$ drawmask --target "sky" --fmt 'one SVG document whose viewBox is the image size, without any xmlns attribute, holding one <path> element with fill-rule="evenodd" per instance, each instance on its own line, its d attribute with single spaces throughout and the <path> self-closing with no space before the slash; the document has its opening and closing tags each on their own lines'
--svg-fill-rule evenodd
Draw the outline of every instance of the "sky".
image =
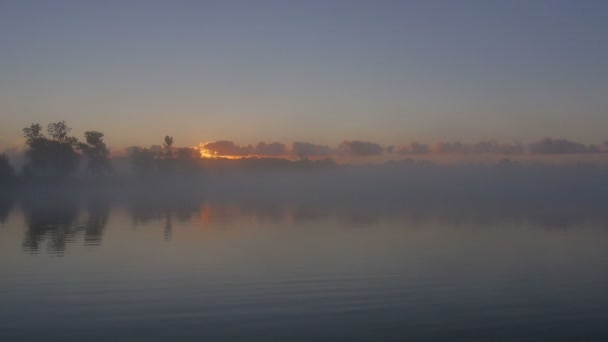
<svg viewBox="0 0 608 342">
<path fill-rule="evenodd" d="M 0 149 L 22 145 L 21 129 L 33 122 L 47 123 L 65 119 L 79 137 L 87 130 L 104 131 L 108 145 L 114 149 L 135 145 L 160 144 L 165 135 L 173 135 L 176 145 L 187 146 L 219 140 L 256 145 L 259 141 L 291 143 L 296 141 L 335 146 L 346 140 L 369 141 L 384 145 L 403 145 L 416 142 L 462 141 L 468 143 L 490 139 L 508 143 L 536 141 L 544 137 L 565 138 L 587 144 L 608 140 L 608 1 L 487 1 L 228 1 L 55 1 L 1 0 L 0 5 Z"/>
</svg>

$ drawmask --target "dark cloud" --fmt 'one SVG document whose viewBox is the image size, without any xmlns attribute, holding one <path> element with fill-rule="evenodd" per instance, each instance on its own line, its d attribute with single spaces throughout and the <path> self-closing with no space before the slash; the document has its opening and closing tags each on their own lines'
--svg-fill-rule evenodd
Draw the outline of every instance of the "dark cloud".
<svg viewBox="0 0 608 342">
<path fill-rule="evenodd" d="M 246 145 L 244 146 L 236 145 L 233 141 L 222 140 L 204 144 L 203 148 L 219 156 L 245 156 L 252 155 L 254 151 L 253 145 Z"/>
<path fill-rule="evenodd" d="M 374 156 L 382 154 L 385 150 L 380 145 L 372 142 L 368 142 L 355 140 L 353 141 L 344 141 L 339 145 L 338 149 L 341 154 L 352 156 L 359 156 L 363 157 L 368 156 Z"/>
<path fill-rule="evenodd" d="M 576 154 L 595 153 L 599 152 L 599 148 L 594 145 L 587 145 L 570 141 L 566 139 L 555 139 L 548 137 L 534 143 L 530 143 L 528 147 L 531 154 Z"/>
<path fill-rule="evenodd" d="M 287 149 L 285 145 L 281 143 L 275 142 L 271 143 L 259 142 L 255 148 L 255 154 L 262 156 L 282 156 L 287 154 Z"/>
<path fill-rule="evenodd" d="M 328 146 L 324 145 L 319 145 L 303 142 L 293 142 L 292 145 L 291 153 L 294 155 L 317 156 L 327 156 L 331 155 L 332 151 Z"/>
<path fill-rule="evenodd" d="M 531 143 L 526 146 L 518 142 L 506 143 L 501 143 L 494 140 L 485 140 L 474 143 L 464 143 L 460 141 L 444 141 L 431 146 L 427 144 L 416 142 L 401 146 L 389 146 L 385 148 L 376 143 L 358 140 L 343 141 L 337 148 L 305 142 L 294 142 L 289 146 L 279 142 L 266 143 L 261 142 L 254 146 L 250 145 L 238 145 L 231 141 L 221 140 L 204 144 L 203 148 L 219 156 L 249 156 L 253 155 L 278 157 L 289 155 L 311 157 L 329 157 L 338 155 L 342 156 L 361 157 L 378 156 L 384 153 L 406 155 L 426 155 L 430 154 L 443 155 L 498 155 L 511 156 L 527 154 L 537 155 L 548 154 L 578 154 L 608 152 L 608 141 L 598 145 L 587 145 L 564 139 L 545 138 L 539 141 Z M 154 152 L 162 152 L 162 146 L 153 144 L 149 149 Z M 126 152 L 132 152 L 127 147 Z"/>
<path fill-rule="evenodd" d="M 434 150 L 438 154 L 465 154 L 469 153 L 470 149 L 468 146 L 458 141 L 454 142 L 441 142 L 436 144 Z"/>
<path fill-rule="evenodd" d="M 525 153 L 525 149 L 523 145 L 519 143 L 499 143 L 493 140 L 485 140 L 487 141 L 482 141 L 472 144 L 465 144 L 459 141 L 451 142 L 441 142 L 435 145 L 434 152 L 438 154 L 473 154 L 478 155 L 487 154 L 510 155 L 517 155 Z"/>
<path fill-rule="evenodd" d="M 523 145 L 517 142 L 513 143 L 498 143 L 495 141 L 491 140 L 489 141 L 482 141 L 475 144 L 470 147 L 470 153 L 477 154 L 496 154 L 513 155 L 522 154 L 526 151 Z"/>
<path fill-rule="evenodd" d="M 396 153 L 404 155 L 409 154 L 426 154 L 430 153 L 430 148 L 428 145 L 416 142 L 414 142 L 406 146 L 400 146 L 395 148 L 392 152 L 396 152 Z"/>
</svg>

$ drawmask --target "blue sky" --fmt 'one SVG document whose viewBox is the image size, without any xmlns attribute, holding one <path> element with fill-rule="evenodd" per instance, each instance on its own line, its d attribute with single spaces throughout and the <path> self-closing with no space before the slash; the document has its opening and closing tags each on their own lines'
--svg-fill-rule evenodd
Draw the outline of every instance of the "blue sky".
<svg viewBox="0 0 608 342">
<path fill-rule="evenodd" d="M 112 148 L 159 143 L 165 134 L 174 135 L 177 145 L 193 145 L 199 142 L 226 139 L 241 143 L 306 141 L 334 145 L 343 140 L 366 140 L 384 144 L 457 140 L 469 142 L 485 139 L 529 142 L 546 136 L 563 137 L 587 143 L 600 143 L 608 138 L 608 1 L 314 1 L 0 1 L 0 149 L 18 144 L 22 128 L 32 122 L 68 121 L 77 136 L 90 129 L 104 131 Z"/>
</svg>

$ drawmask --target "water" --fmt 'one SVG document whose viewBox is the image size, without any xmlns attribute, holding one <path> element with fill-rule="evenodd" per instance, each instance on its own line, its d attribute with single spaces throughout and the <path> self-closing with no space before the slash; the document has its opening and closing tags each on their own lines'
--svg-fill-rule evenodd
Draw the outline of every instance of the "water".
<svg viewBox="0 0 608 342">
<path fill-rule="evenodd" d="M 485 207 L 470 211 L 441 207 L 428 210 L 396 206 L 384 208 L 348 205 L 236 202 L 207 200 L 169 205 L 155 202 L 51 201 L 42 204 L 14 203 L 0 211 L 0 340 L 138 340 L 309 339 L 320 340 L 385 339 L 444 340 L 549 339 L 604 340 L 608 338 L 608 221 L 603 214 L 573 210 L 491 210 Z"/>
</svg>

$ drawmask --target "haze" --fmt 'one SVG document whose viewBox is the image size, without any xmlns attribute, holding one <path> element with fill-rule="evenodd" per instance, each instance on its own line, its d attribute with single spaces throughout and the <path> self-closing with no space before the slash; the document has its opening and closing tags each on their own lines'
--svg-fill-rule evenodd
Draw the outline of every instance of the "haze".
<svg viewBox="0 0 608 342">
<path fill-rule="evenodd" d="M 91 128 L 103 132 L 111 149 L 158 144 L 166 133 L 175 136 L 180 146 L 197 146 L 201 143 L 226 140 L 242 145 L 264 142 L 306 142 L 334 147 L 345 141 L 369 141 L 386 147 L 420 142 L 432 145 L 449 140 L 470 143 L 486 140 L 528 143 L 547 137 L 569 139 L 584 144 L 600 144 L 608 138 L 607 112 L 608 28 L 605 18 L 608 8 L 605 1 L 461 1 L 456 4 L 445 1 L 119 1 L 88 2 L 76 1 L 3 1 L 0 5 L 0 150 L 25 145 L 20 130 L 33 122 L 68 121 L 77 137 Z"/>
</svg>

